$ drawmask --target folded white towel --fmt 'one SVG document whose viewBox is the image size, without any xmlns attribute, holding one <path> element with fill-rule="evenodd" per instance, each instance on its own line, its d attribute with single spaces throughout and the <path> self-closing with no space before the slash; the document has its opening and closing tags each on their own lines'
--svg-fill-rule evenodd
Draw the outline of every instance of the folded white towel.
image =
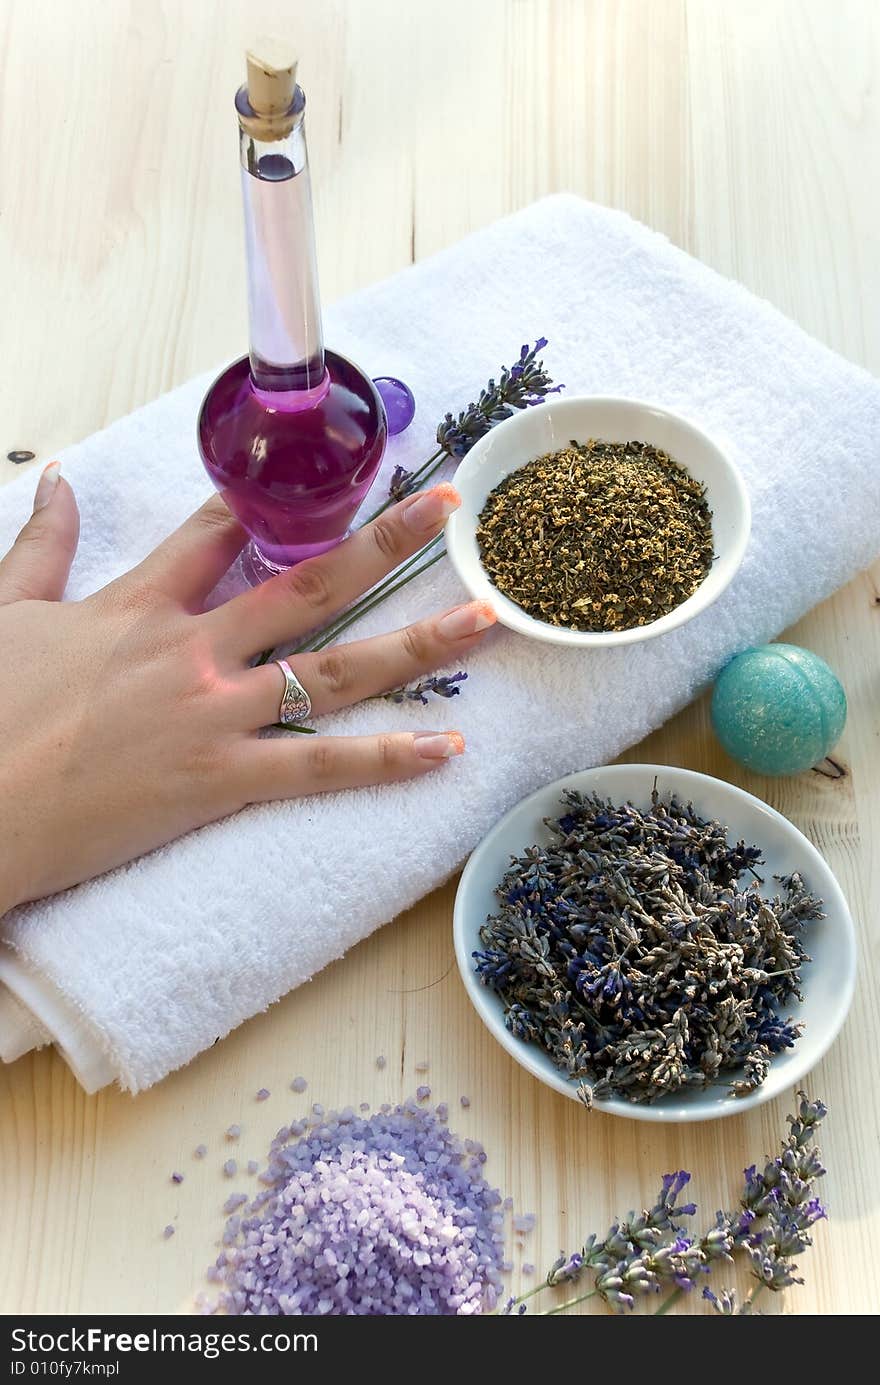
<svg viewBox="0 0 880 1385">
<path fill-rule="evenodd" d="M 588 655 L 496 632 L 469 662 L 470 679 L 455 702 L 434 701 L 430 713 L 373 702 L 328 719 L 322 729 L 350 733 L 422 724 L 462 726 L 468 755 L 418 783 L 254 808 L 75 890 L 17 911 L 4 921 L 0 976 L 22 1004 L 0 1006 L 0 1052 L 12 1055 L 48 1031 L 89 1090 L 114 1079 L 133 1092 L 150 1085 L 303 981 L 449 876 L 494 820 L 521 796 L 552 777 L 610 759 L 690 700 L 733 652 L 773 636 L 874 558 L 880 546 L 880 488 L 877 484 L 880 384 L 814 341 L 773 309 L 626 217 L 566 195 L 547 199 L 327 312 L 327 340 L 373 373 L 396 373 L 411 382 L 419 405 L 414 425 L 390 445 L 376 494 L 397 462 L 412 466 L 430 453 L 437 419 L 467 402 L 527 338 L 550 337 L 545 362 L 570 393 L 630 394 L 683 410 L 727 446 L 745 474 L 755 515 L 750 547 L 736 580 L 717 606 L 666 638 Z M 194 442 L 197 409 L 210 376 L 188 384 L 68 451 L 62 461 L 82 507 L 82 540 L 68 594 L 82 597 L 138 560 L 209 493 Z M 358 626 L 358 636 L 400 623 L 462 598 L 450 566 L 444 562 Z M 0 548 L 25 520 L 34 484 L 29 476 L 0 494 Z"/>
</svg>

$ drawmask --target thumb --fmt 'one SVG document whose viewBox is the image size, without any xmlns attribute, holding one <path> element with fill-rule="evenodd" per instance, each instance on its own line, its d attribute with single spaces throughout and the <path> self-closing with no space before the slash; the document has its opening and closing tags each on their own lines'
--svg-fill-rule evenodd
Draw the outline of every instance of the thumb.
<svg viewBox="0 0 880 1385">
<path fill-rule="evenodd" d="M 19 534 L 12 548 L 0 562 L 0 604 L 26 599 L 61 600 L 79 538 L 79 515 L 73 491 L 60 474 L 60 462 L 54 461 L 45 466 L 37 486 L 32 516 Z"/>
</svg>

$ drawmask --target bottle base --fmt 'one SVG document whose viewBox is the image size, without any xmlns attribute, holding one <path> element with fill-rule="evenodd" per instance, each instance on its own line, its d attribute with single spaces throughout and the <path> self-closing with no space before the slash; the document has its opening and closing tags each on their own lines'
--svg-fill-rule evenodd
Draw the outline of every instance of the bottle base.
<svg viewBox="0 0 880 1385">
<path fill-rule="evenodd" d="M 318 556 L 333 549 L 349 535 L 345 534 L 328 543 L 305 545 L 291 551 L 290 561 L 278 562 L 267 556 L 254 541 L 250 540 L 240 556 L 239 567 L 242 577 L 249 586 L 257 586 L 309 558 Z"/>
</svg>

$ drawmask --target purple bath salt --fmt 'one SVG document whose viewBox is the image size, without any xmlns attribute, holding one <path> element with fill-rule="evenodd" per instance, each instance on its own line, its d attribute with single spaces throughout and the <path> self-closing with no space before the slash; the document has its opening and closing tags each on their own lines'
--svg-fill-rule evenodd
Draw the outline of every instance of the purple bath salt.
<svg viewBox="0 0 880 1385">
<path fill-rule="evenodd" d="M 512 1225 L 514 1232 L 525 1234 L 531 1233 L 535 1228 L 537 1221 L 537 1215 L 529 1213 L 515 1216 L 512 1221 Z"/>
<path fill-rule="evenodd" d="M 237 1162 L 233 1159 L 228 1159 L 223 1166 L 223 1172 L 225 1176 L 230 1178 L 235 1176 L 237 1172 Z"/>
<path fill-rule="evenodd" d="M 238 1124 L 234 1124 L 229 1126 L 226 1131 L 226 1137 L 230 1140 L 239 1140 L 241 1133 L 241 1126 Z"/>
<path fill-rule="evenodd" d="M 382 1070 L 386 1067 L 387 1061 L 386 1057 L 384 1055 L 380 1055 L 376 1057 L 375 1064 L 378 1070 Z"/>
<path fill-rule="evenodd" d="M 164 1239 L 170 1239 L 175 1233 L 175 1228 L 171 1223 L 165 1226 L 162 1234 Z"/>
<path fill-rule="evenodd" d="M 325 1108 L 321 1104 L 317 1102 L 313 1104 L 311 1109 L 314 1116 L 319 1118 L 323 1118 L 325 1114 Z"/>
<path fill-rule="evenodd" d="M 247 1164 L 247 1170 L 248 1174 L 253 1175 L 257 1173 L 259 1168 L 259 1164 L 257 1160 L 250 1159 Z"/>
<path fill-rule="evenodd" d="M 370 1109 L 370 1104 L 367 1102 L 361 1102 L 359 1106 L 360 1113 L 367 1113 Z"/>
<path fill-rule="evenodd" d="M 410 1101 L 363 1118 L 351 1111 L 270 1152 L 268 1170 L 272 1184 L 226 1224 L 223 1249 L 209 1277 L 223 1287 L 213 1311 L 249 1315 L 470 1315 L 493 1309 L 501 1292 L 502 1237 L 499 1229 L 501 1197 L 484 1179 L 477 1144 L 461 1142 L 431 1108 Z"/>
<path fill-rule="evenodd" d="M 460 1104 L 463 1109 L 469 1108 L 471 1104 L 470 1097 L 466 1095 L 462 1095 L 460 1098 Z"/>
<path fill-rule="evenodd" d="M 234 1212 L 240 1207 L 246 1203 L 248 1199 L 247 1194 L 243 1193 L 234 1193 L 229 1196 L 223 1206 L 223 1210 L 227 1215 Z"/>
<path fill-rule="evenodd" d="M 535 1268 L 534 1264 L 528 1262 L 524 1262 L 521 1267 L 521 1271 L 523 1275 L 530 1276 L 535 1273 Z"/>
<path fill-rule="evenodd" d="M 301 1076 L 296 1076 L 290 1085 L 293 1092 L 300 1094 L 306 1091 L 308 1084 L 305 1078 Z"/>
<path fill-rule="evenodd" d="M 203 1144 L 199 1144 L 194 1151 L 194 1157 L 198 1159 L 203 1159 L 207 1153 L 207 1147 Z"/>
<path fill-rule="evenodd" d="M 181 1173 L 176 1171 L 171 1173 L 171 1181 L 177 1184 L 181 1184 L 184 1180 L 184 1175 Z"/>
<path fill-rule="evenodd" d="M 420 1102 L 427 1101 L 431 1095 L 431 1087 L 424 1085 L 417 1087 L 416 1094 L 416 1099 Z"/>
<path fill-rule="evenodd" d="M 264 1087 L 259 1090 L 256 1094 L 256 1101 L 262 1101 L 268 1099 L 271 1094 L 269 1090 Z"/>
</svg>

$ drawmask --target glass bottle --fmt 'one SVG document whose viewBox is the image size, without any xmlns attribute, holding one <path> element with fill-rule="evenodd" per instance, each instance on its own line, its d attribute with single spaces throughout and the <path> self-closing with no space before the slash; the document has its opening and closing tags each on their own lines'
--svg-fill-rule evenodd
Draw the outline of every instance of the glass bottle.
<svg viewBox="0 0 880 1385">
<path fill-rule="evenodd" d="M 247 579 L 255 583 L 340 542 L 378 471 L 388 435 L 383 403 L 372 380 L 353 362 L 324 348 L 317 274 L 310 177 L 304 123 L 305 95 L 294 79 L 296 64 L 284 53 L 264 51 L 259 58 L 248 53 L 248 83 L 237 92 L 247 262 L 250 353 L 223 371 L 205 395 L 198 422 L 199 449 L 209 476 L 252 538 L 241 563 Z"/>
</svg>

